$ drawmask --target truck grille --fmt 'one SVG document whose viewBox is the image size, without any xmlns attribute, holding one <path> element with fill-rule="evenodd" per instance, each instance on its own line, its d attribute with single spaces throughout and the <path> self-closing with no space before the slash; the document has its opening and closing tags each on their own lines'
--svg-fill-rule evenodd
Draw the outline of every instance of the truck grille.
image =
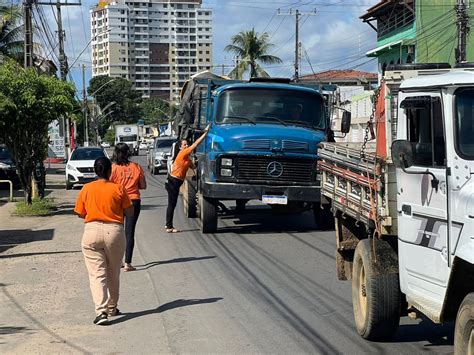
<svg viewBox="0 0 474 355">
<path fill-rule="evenodd" d="M 261 150 L 261 149 L 265 150 L 269 150 L 270 148 L 270 140 L 268 139 L 253 139 L 251 140 L 247 140 L 243 141 L 242 145 L 243 149 L 252 149 Z"/>
<path fill-rule="evenodd" d="M 236 179 L 252 182 L 270 182 L 282 184 L 289 184 L 293 183 L 302 184 L 310 184 L 315 182 L 315 160 L 311 159 L 298 159 L 282 157 L 252 156 L 241 157 L 236 158 Z"/>
</svg>

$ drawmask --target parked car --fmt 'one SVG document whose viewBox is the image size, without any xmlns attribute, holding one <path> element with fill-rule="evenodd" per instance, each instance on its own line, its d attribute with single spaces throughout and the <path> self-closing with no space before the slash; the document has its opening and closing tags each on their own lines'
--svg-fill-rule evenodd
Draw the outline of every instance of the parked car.
<svg viewBox="0 0 474 355">
<path fill-rule="evenodd" d="M 72 153 L 67 163 L 65 171 L 66 185 L 66 190 L 69 190 L 73 188 L 74 184 L 84 184 L 96 179 L 96 175 L 94 171 L 94 161 L 100 157 L 108 157 L 108 156 L 104 148 L 100 147 L 77 147 Z"/>
<path fill-rule="evenodd" d="M 103 142 L 99 145 L 103 148 L 110 148 L 111 145 L 107 142 Z"/>
<path fill-rule="evenodd" d="M 145 141 L 141 141 L 139 145 L 139 149 L 142 150 L 146 150 L 148 147 L 146 142 Z"/>
<path fill-rule="evenodd" d="M 147 159 L 149 171 L 153 174 L 158 174 L 161 169 L 167 169 L 167 162 L 170 155 L 170 149 L 172 145 L 176 140 L 176 137 L 159 137 L 155 139 L 153 147 L 149 150 Z"/>
<path fill-rule="evenodd" d="M 19 177 L 18 176 L 15 165 L 13 163 L 10 152 L 5 145 L 0 145 L 0 180 L 11 180 L 15 188 L 18 188 L 20 185 Z"/>
</svg>

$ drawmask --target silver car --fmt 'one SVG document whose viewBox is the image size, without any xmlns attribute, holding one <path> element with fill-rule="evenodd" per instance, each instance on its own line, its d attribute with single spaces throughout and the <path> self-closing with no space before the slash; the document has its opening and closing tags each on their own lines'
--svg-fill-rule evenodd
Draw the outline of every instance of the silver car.
<svg viewBox="0 0 474 355">
<path fill-rule="evenodd" d="M 167 170 L 167 163 L 170 156 L 170 149 L 173 143 L 178 138 L 174 137 L 159 137 L 156 138 L 152 147 L 149 151 L 147 159 L 148 163 L 148 168 L 151 173 L 155 175 L 159 173 L 160 170 Z"/>
</svg>

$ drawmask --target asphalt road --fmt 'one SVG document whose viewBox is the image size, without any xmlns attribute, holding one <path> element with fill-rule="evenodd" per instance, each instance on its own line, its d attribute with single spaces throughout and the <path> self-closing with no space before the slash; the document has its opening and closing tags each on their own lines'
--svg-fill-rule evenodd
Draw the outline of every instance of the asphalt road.
<svg viewBox="0 0 474 355">
<path fill-rule="evenodd" d="M 188 219 L 183 215 L 181 199 L 175 213 L 175 226 L 183 231 L 175 234 L 164 233 L 165 215 L 167 196 L 164 188 L 165 174 L 154 176 L 147 174 L 148 188 L 142 194 L 142 211 L 137 228 L 136 250 L 145 262 L 140 268 L 145 268 L 159 302 L 170 350 L 174 353 L 304 353 L 385 354 L 452 353 L 453 325 L 438 326 L 427 320 L 410 320 L 404 317 L 393 341 L 386 343 L 368 342 L 359 337 L 355 330 L 352 311 L 350 282 L 337 281 L 335 271 L 335 231 L 317 231 L 310 212 L 299 214 L 275 214 L 266 206 L 254 205 L 241 215 L 220 215 L 217 234 L 201 235 L 197 219 Z M 145 158 L 142 151 L 137 161 L 145 166 Z"/>
</svg>

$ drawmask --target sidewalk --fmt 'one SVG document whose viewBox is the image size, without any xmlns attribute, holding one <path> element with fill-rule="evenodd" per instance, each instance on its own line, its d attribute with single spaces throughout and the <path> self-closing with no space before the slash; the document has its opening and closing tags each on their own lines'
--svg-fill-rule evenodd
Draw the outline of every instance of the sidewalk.
<svg viewBox="0 0 474 355">
<path fill-rule="evenodd" d="M 14 210 L 14 203 L 0 202 L 0 354 L 49 353 L 169 353 L 167 338 L 160 314 L 156 313 L 133 317 L 126 314 L 156 308 L 160 305 L 150 283 L 147 273 L 122 273 L 121 295 L 119 307 L 125 315 L 114 318 L 110 326 L 98 326 L 91 324 L 95 315 L 86 271 L 81 251 L 80 244 L 84 222 L 73 213 L 74 204 L 79 190 L 66 191 L 64 187 L 64 175 L 60 173 L 61 166 L 55 166 L 56 172 L 48 172 L 46 193 L 48 197 L 53 197 L 59 208 L 52 216 L 29 218 L 12 217 L 10 213 Z M 143 262 L 140 253 L 136 250 L 136 264 Z"/>
</svg>

